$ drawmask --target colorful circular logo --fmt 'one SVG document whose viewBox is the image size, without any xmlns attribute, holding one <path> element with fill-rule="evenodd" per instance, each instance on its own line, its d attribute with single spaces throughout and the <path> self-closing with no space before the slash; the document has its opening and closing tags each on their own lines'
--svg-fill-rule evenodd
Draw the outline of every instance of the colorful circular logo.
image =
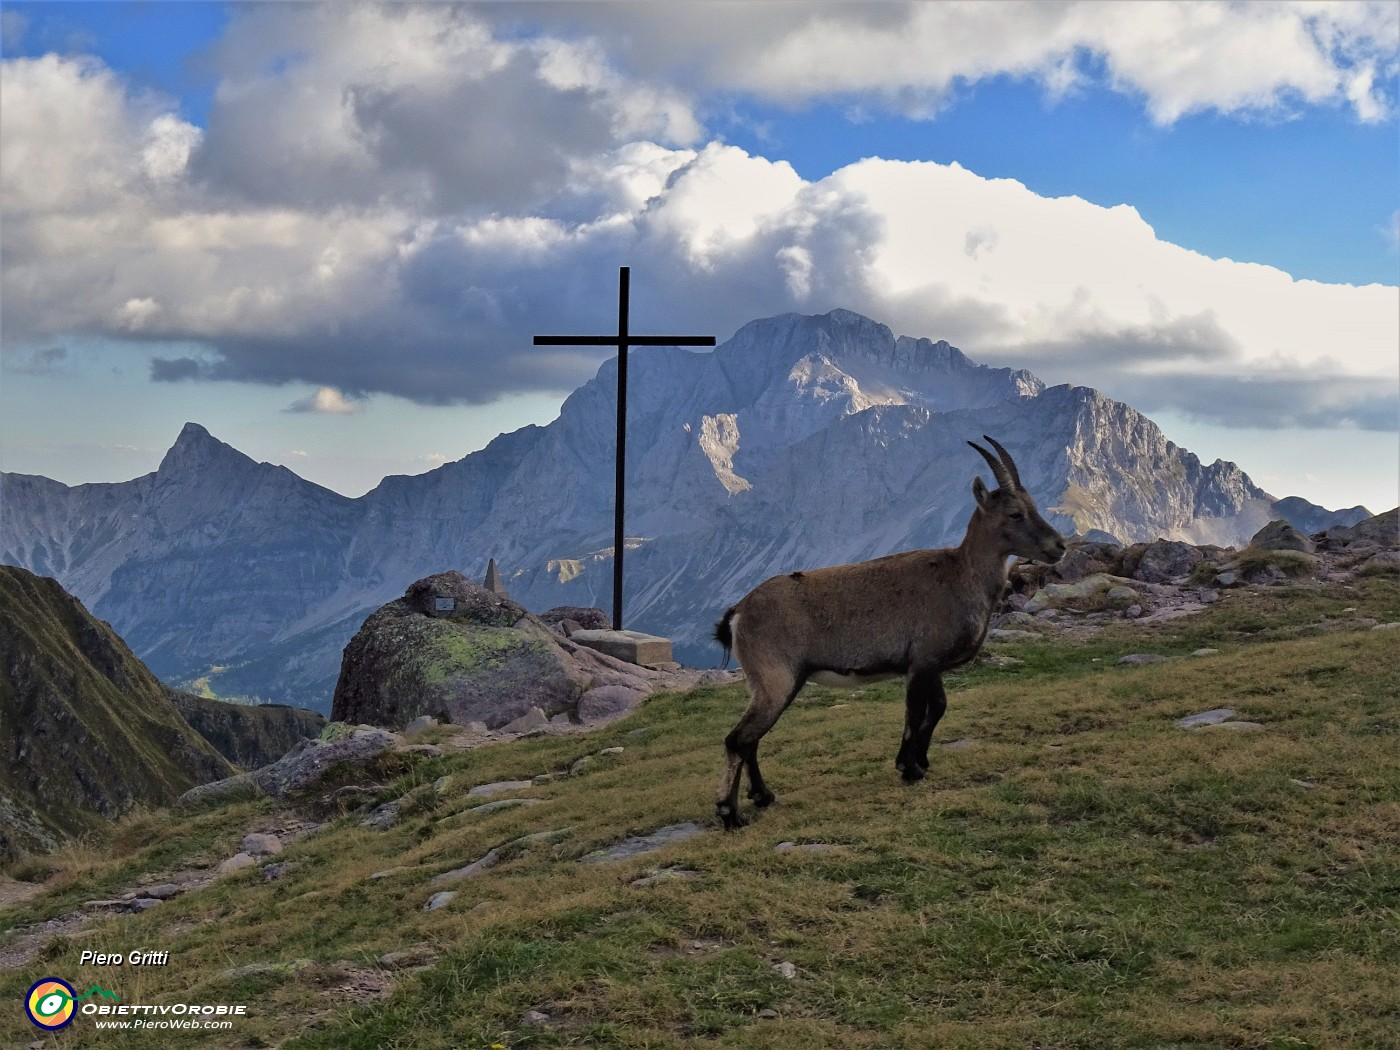
<svg viewBox="0 0 1400 1050">
<path fill-rule="evenodd" d="M 72 1022 L 75 1012 L 75 989 L 65 981 L 50 977 L 42 979 L 31 986 L 26 999 L 26 1011 L 29 1018 L 35 1025 L 46 1030 L 62 1029 Z"/>
</svg>

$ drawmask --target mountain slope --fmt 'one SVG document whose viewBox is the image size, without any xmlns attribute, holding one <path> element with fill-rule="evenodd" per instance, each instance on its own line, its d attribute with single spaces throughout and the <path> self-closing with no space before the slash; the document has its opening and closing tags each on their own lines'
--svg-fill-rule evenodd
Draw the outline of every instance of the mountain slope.
<svg viewBox="0 0 1400 1050">
<path fill-rule="evenodd" d="M 977 365 L 948 343 L 910 338 L 848 310 L 818 316 L 786 315 L 754 321 L 710 354 L 663 347 L 634 354 L 629 379 L 627 624 L 673 637 L 683 660 L 714 659 L 705 637 L 721 609 L 769 574 L 959 541 L 972 506 L 969 485 L 983 464 L 964 441 L 991 432 L 1015 454 L 1024 480 L 1054 523 L 1066 531 L 1099 529 L 1126 541 L 1164 537 L 1230 544 L 1242 542 L 1273 516 L 1346 524 L 1366 516 L 1364 507 L 1338 515 L 1298 499 L 1275 501 L 1231 462 L 1202 463 L 1134 409 L 1082 386 L 1049 388 L 1028 372 Z M 189 423 L 156 473 L 119 485 L 63 486 L 43 478 L 5 474 L 0 558 L 56 576 L 115 626 L 161 677 L 177 686 L 205 676 L 221 695 L 258 696 L 327 710 L 343 647 L 369 612 L 399 595 L 407 582 L 453 568 L 477 579 L 494 556 L 514 597 L 536 612 L 558 604 L 610 606 L 616 362 L 567 398 L 557 421 L 500 436 L 485 449 L 420 476 L 389 478 L 357 501 L 344 498 L 269 464 L 257 464 Z"/>
<path fill-rule="evenodd" d="M 162 686 L 107 625 L 95 619 L 55 582 L 10 566 L 0 566 L 0 755 L 0 856 L 50 848 L 138 805 L 166 805 L 191 786 L 232 774 L 231 766 L 181 718 Z"/>
</svg>

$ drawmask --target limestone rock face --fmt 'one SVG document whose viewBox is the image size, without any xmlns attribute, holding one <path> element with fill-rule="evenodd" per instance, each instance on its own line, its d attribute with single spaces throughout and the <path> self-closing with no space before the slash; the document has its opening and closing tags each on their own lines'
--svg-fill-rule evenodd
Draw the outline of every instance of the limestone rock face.
<svg viewBox="0 0 1400 1050">
<path fill-rule="evenodd" d="M 548 716 L 573 710 L 588 681 L 558 644 L 556 635 L 514 603 L 452 571 L 414 582 L 403 597 L 371 614 L 346 648 L 332 707 L 333 720 L 399 728 L 425 714 L 460 724 L 478 720 L 495 729 L 538 707 Z"/>
</svg>

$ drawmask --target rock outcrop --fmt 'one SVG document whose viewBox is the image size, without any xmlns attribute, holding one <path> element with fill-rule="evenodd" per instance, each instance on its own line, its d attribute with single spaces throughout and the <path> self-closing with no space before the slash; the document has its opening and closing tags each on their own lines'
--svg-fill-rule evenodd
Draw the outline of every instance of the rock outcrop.
<svg viewBox="0 0 1400 1050">
<path fill-rule="evenodd" d="M 693 685 L 701 673 L 633 665 L 564 637 L 511 601 L 450 570 L 412 583 L 403 597 L 384 605 L 367 619 L 346 648 L 333 702 L 332 719 L 400 729 L 424 715 L 458 725 L 479 722 L 492 729 L 561 717 L 571 721 L 598 722 L 625 714 L 655 690 Z"/>
<path fill-rule="evenodd" d="M 194 785 L 222 777 L 232 771 L 228 762 L 182 718 L 164 688 L 108 625 L 96 619 L 56 582 L 12 566 L 0 566 L 0 756 L 0 858 L 46 850 L 95 829 L 137 805 L 163 806 Z"/>
<path fill-rule="evenodd" d="M 246 770 L 269 764 L 285 754 L 301 740 L 317 738 L 327 722 L 324 716 L 308 710 L 275 704 L 259 705 L 232 704 L 176 690 L 168 690 L 167 695 L 185 720 L 222 755 L 232 763 Z"/>
</svg>

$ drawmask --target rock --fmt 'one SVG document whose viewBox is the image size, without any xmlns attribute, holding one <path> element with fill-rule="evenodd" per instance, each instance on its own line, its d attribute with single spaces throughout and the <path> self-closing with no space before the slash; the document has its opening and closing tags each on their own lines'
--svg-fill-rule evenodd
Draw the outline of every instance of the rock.
<svg viewBox="0 0 1400 1050">
<path fill-rule="evenodd" d="M 475 876 L 497 865 L 501 859 L 496 849 L 491 849 L 484 856 L 462 867 L 439 874 L 430 880 L 430 884 L 448 884 Z"/>
<path fill-rule="evenodd" d="M 689 869 L 677 867 L 668 867 L 653 871 L 644 876 L 633 881 L 628 885 L 632 888 L 648 888 L 668 881 L 687 880 L 692 880 L 699 877 L 699 872 Z"/>
<path fill-rule="evenodd" d="M 1238 586 L 1240 582 L 1240 574 L 1234 571 L 1225 571 L 1218 574 L 1215 578 L 1215 583 L 1218 587 L 1227 588 Z"/>
<path fill-rule="evenodd" d="M 1062 581 L 1071 582 L 1082 579 L 1093 574 L 1110 571 L 1121 551 L 1120 544 L 1090 541 L 1071 541 L 1065 554 L 1053 567 L 1054 574 Z"/>
<path fill-rule="evenodd" d="M 253 833 L 245 836 L 240 845 L 242 851 L 257 857 L 274 855 L 282 851 L 282 843 L 276 835 L 261 833 Z"/>
<path fill-rule="evenodd" d="M 171 899 L 182 892 L 180 887 L 172 883 L 162 883 L 139 889 L 136 894 L 139 897 L 146 897 L 163 900 Z"/>
<path fill-rule="evenodd" d="M 451 774 L 447 774 L 440 777 L 435 780 L 432 785 L 435 792 L 440 795 L 444 794 L 450 786 L 454 778 Z"/>
<path fill-rule="evenodd" d="M 1264 550 L 1290 550 L 1311 553 L 1316 549 L 1313 541 L 1284 519 L 1277 519 L 1271 521 L 1253 535 L 1248 544 L 1249 547 Z"/>
<path fill-rule="evenodd" d="M 194 787 L 181 795 L 177 801 L 179 807 L 185 809 L 200 809 L 257 797 L 264 794 L 247 772 L 235 776 Z"/>
<path fill-rule="evenodd" d="M 544 623 L 552 626 L 568 619 L 576 624 L 576 629 L 597 630 L 606 630 L 610 628 L 611 621 L 608 615 L 601 609 L 593 607 L 556 606 L 539 615 L 539 619 Z"/>
<path fill-rule="evenodd" d="M 464 811 L 472 815 L 484 815 L 489 813 L 511 808 L 538 805 L 540 800 L 528 798 L 510 798 L 487 803 Z"/>
<path fill-rule="evenodd" d="M 1136 666 L 1155 663 L 1164 662 L 1167 658 L 1158 654 L 1140 653 L 1135 653 L 1122 656 L 1115 663 L 1121 666 Z"/>
<path fill-rule="evenodd" d="M 220 972 L 219 976 L 225 979 L 235 980 L 250 976 L 256 976 L 268 974 L 294 974 L 312 965 L 311 960 L 302 958 L 286 962 L 256 962 L 226 969 Z"/>
<path fill-rule="evenodd" d="M 326 723 L 325 716 L 312 711 L 280 704 L 235 704 L 195 695 L 175 689 L 166 689 L 169 698 L 184 719 L 222 755 L 241 769 L 251 770 L 276 761 L 300 740 L 316 738 Z"/>
<path fill-rule="evenodd" d="M 1138 604 L 1133 604 L 1122 610 L 1123 617 L 1127 619 L 1135 619 L 1139 618 L 1143 615 L 1144 611 L 1143 607 Z"/>
<path fill-rule="evenodd" d="M 569 640 L 631 664 L 648 665 L 673 662 L 671 642 L 667 639 L 634 631 L 583 630 L 572 635 Z"/>
<path fill-rule="evenodd" d="M 1400 628 L 1400 621 L 1395 621 L 1391 622 L 1374 624 L 1370 629 L 1373 630 L 1391 630 Z"/>
<path fill-rule="evenodd" d="M 1400 507 L 1366 519 L 1350 527 L 1348 541 L 1350 545 L 1368 541 L 1386 547 L 1395 547 L 1400 544 Z"/>
<path fill-rule="evenodd" d="M 1318 786 L 1317 784 L 1309 781 L 1298 779 L 1290 779 L 1290 783 L 1304 790 L 1316 790 Z"/>
<path fill-rule="evenodd" d="M 987 636 L 989 640 L 1005 642 L 1032 640 L 1039 638 L 1040 636 L 1032 632 L 1016 630 L 994 629 L 989 631 Z"/>
<path fill-rule="evenodd" d="M 227 874 L 255 866 L 257 862 L 253 856 L 246 852 L 241 852 L 221 862 L 216 870 L 219 875 Z"/>
<path fill-rule="evenodd" d="M 1202 604 L 1212 604 L 1218 601 L 1220 596 L 1218 591 L 1210 589 L 1202 589 L 1198 595 L 1198 601 Z"/>
<path fill-rule="evenodd" d="M 253 782 L 262 792 L 280 800 L 302 794 L 318 786 L 329 773 L 368 766 L 395 745 L 398 738 L 385 730 L 371 727 L 352 727 L 347 735 L 337 732 L 330 742 L 303 740 L 277 762 L 254 771 L 250 775 Z"/>
<path fill-rule="evenodd" d="M 796 978 L 797 972 L 795 965 L 789 962 L 784 961 L 772 965 L 772 969 L 784 978 L 790 980 Z"/>
<path fill-rule="evenodd" d="M 625 753 L 625 748 L 621 746 L 614 746 L 601 749 L 598 753 L 599 756 L 608 757 L 615 756 Z"/>
<path fill-rule="evenodd" d="M 635 709 L 648 695 L 647 691 L 616 685 L 607 685 L 587 690 L 580 698 L 577 710 L 580 721 L 587 725 L 609 721 L 626 714 Z"/>
<path fill-rule="evenodd" d="M 1129 574 L 1134 579 L 1146 582 L 1164 583 L 1188 573 L 1198 563 L 1203 560 L 1203 556 L 1197 548 L 1185 542 L 1160 539 L 1145 546 L 1135 560 L 1135 564 Z"/>
<path fill-rule="evenodd" d="M 756 1016 L 761 1019 L 775 1019 L 779 1017 L 779 1014 L 774 1010 L 770 1008 L 765 1008 L 757 1012 Z"/>
<path fill-rule="evenodd" d="M 1180 727 L 1186 729 L 1196 728 L 1200 726 L 1218 724 L 1234 718 L 1236 711 L 1230 708 L 1220 708 L 1206 711 L 1179 719 L 1176 724 Z"/>
<path fill-rule="evenodd" d="M 1105 604 L 1111 609 L 1125 609 L 1133 605 L 1138 604 L 1139 598 L 1138 592 L 1128 586 L 1119 585 L 1109 588 L 1105 594 Z"/>
<path fill-rule="evenodd" d="M 440 909 L 452 901 L 457 895 L 455 891 L 441 891 L 432 895 L 424 905 L 422 910 L 428 912 Z"/>
<path fill-rule="evenodd" d="M 383 804 L 377 807 L 361 822 L 361 826 L 377 830 L 386 830 L 396 825 L 400 820 L 401 801 L 395 800 Z"/>
<path fill-rule="evenodd" d="M 130 901 L 127 905 L 127 910 L 131 912 L 138 913 L 146 911 L 159 906 L 164 903 L 162 900 L 154 898 L 140 898 Z"/>
<path fill-rule="evenodd" d="M 1400 568 L 1400 550 L 1383 550 L 1372 555 L 1363 562 L 1359 568 L 1364 571 L 1375 571 L 1381 569 Z"/>
<path fill-rule="evenodd" d="M 631 837 L 613 846 L 594 851 L 581 858 L 582 863 L 605 863 L 623 860 L 655 851 L 671 843 L 681 841 L 703 833 L 705 829 L 692 821 L 680 824 L 663 827 L 648 835 Z"/>
<path fill-rule="evenodd" d="M 505 792 L 525 790 L 534 786 L 533 780 L 518 780 L 512 781 L 496 782 L 477 786 L 470 789 L 468 793 L 468 797 L 488 797 Z"/>
<path fill-rule="evenodd" d="M 499 733 L 525 735 L 538 732 L 547 728 L 550 723 L 550 719 L 540 707 L 531 707 L 528 711 L 500 728 Z"/>
<path fill-rule="evenodd" d="M 1218 654 L 1220 650 L 1215 648 L 1203 647 L 1193 651 L 1191 655 L 1195 657 L 1199 657 Z"/>
<path fill-rule="evenodd" d="M 797 843 L 790 841 L 786 841 L 779 844 L 775 847 L 776 852 L 784 853 L 799 850 L 804 852 L 819 853 L 838 851 L 845 849 L 842 845 L 830 843 Z"/>
<path fill-rule="evenodd" d="M 529 1010 L 521 1018 L 521 1024 L 526 1025 L 541 1025 L 550 1021 L 550 1015 L 537 1010 Z"/>
<path fill-rule="evenodd" d="M 583 756 L 575 761 L 571 766 L 569 771 L 571 776 L 578 776 L 585 772 L 594 764 L 594 760 L 593 756 Z"/>
<path fill-rule="evenodd" d="M 438 719 L 427 715 L 421 715 L 408 723 L 404 730 L 404 735 L 410 738 L 439 725 Z"/>
<path fill-rule="evenodd" d="M 263 878 L 265 882 L 275 881 L 285 876 L 298 866 L 293 862 L 280 862 L 264 866 L 262 873 Z"/>
<path fill-rule="evenodd" d="M 438 956 L 436 952 L 428 945 L 416 945 L 407 949 L 387 953 L 377 958 L 377 964 L 380 968 L 388 970 L 398 970 L 426 966 L 434 962 Z"/>
<path fill-rule="evenodd" d="M 1229 730 L 1250 731 L 1264 729 L 1263 724 L 1247 721 L 1226 721 L 1217 723 L 1205 724 L 1195 727 L 1199 730 Z"/>
<path fill-rule="evenodd" d="M 547 717 L 574 709 L 579 696 L 590 683 L 588 672 L 561 647 L 562 638 L 514 602 L 486 590 L 454 571 L 415 581 L 402 598 L 385 605 L 368 617 L 345 649 L 332 710 L 333 718 L 399 726 L 422 714 L 443 715 L 458 725 L 478 719 L 493 727 L 502 726 L 537 708 Z M 436 611 L 438 599 L 453 601 L 451 610 Z"/>
</svg>

